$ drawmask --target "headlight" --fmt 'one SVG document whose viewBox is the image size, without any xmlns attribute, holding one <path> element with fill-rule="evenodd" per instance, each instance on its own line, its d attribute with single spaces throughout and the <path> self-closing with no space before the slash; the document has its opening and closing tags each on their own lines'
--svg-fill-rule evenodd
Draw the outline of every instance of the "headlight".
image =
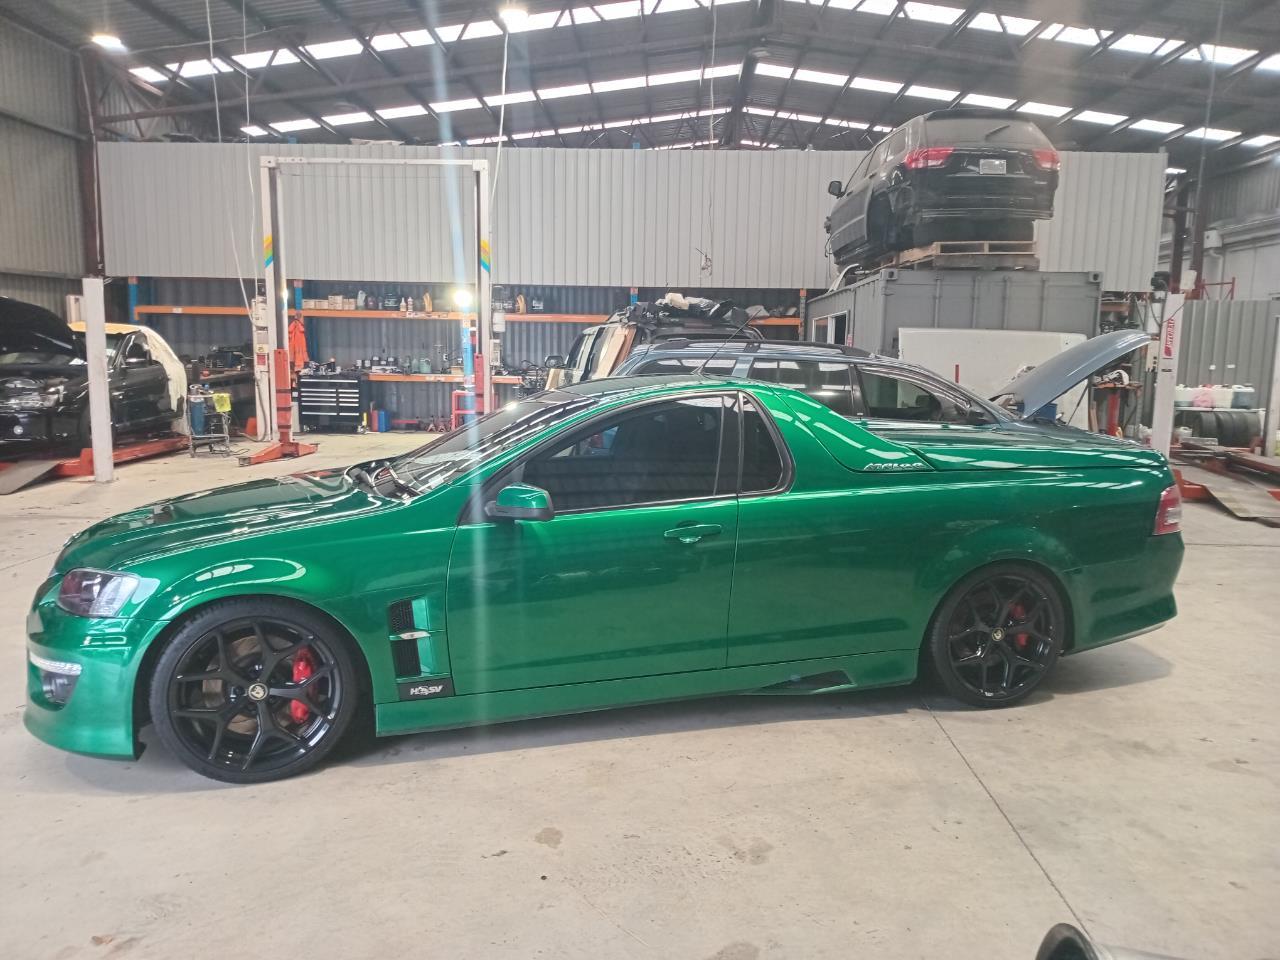
<svg viewBox="0 0 1280 960">
<path fill-rule="evenodd" d="M 64 577 L 60 586 L 57 602 L 61 608 L 75 615 L 85 617 L 111 617 L 116 615 L 127 601 L 139 583 L 139 578 L 130 574 L 81 568 L 68 572 Z"/>
<path fill-rule="evenodd" d="M 46 699 L 56 705 L 65 705 L 70 699 L 82 670 L 81 665 L 74 662 L 54 660 L 40 656 L 29 650 L 28 654 L 29 660 L 38 673 L 42 692 Z"/>
<path fill-rule="evenodd" d="M 13 394 L 0 399 L 0 409 L 16 411 L 49 409 L 56 406 L 62 402 L 64 395 L 64 387 L 56 386 L 44 390 Z"/>
</svg>

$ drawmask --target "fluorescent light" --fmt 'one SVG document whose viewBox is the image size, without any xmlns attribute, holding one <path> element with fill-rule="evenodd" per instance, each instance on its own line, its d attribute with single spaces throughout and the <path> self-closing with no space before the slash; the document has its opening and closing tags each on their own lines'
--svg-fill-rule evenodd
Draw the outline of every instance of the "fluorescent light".
<svg viewBox="0 0 1280 960">
<path fill-rule="evenodd" d="M 1111 49 L 1149 55 L 1155 52 L 1167 39 L 1139 34 L 1125 34 L 1112 43 Z"/>
<path fill-rule="evenodd" d="M 757 62 L 754 69 L 757 75 L 784 79 L 790 79 L 794 71 L 792 67 L 764 62 Z"/>
<path fill-rule="evenodd" d="M 576 84 L 547 88 L 539 88 L 537 94 L 540 99 L 547 100 L 587 94 L 591 92 L 590 85 L 585 83 Z"/>
<path fill-rule="evenodd" d="M 1061 117 L 1071 111 L 1070 107 L 1038 102 L 1030 101 L 1017 108 L 1018 112 L 1027 113 L 1055 118 Z"/>
<path fill-rule="evenodd" d="M 480 108 L 481 104 L 479 100 L 475 98 L 463 98 L 455 100 L 429 103 L 431 108 L 435 113 L 446 113 L 464 110 Z"/>
<path fill-rule="evenodd" d="M 597 82 L 591 84 L 593 92 L 599 93 L 641 88 L 646 87 L 646 76 L 635 76 Z"/>
<path fill-rule="evenodd" d="M 373 36 L 369 39 L 370 44 L 375 51 L 382 51 L 394 49 L 404 49 L 407 45 L 405 41 L 400 34 L 392 32 Z"/>
<path fill-rule="evenodd" d="M 142 79 L 152 83 L 158 83 L 166 81 L 168 77 L 159 71 L 151 67 L 141 67 L 131 68 L 130 72 Z"/>
<path fill-rule="evenodd" d="M 660 74 L 650 74 L 647 78 L 648 86 L 655 86 L 683 82 L 697 81 L 701 79 L 701 68 L 671 72 Z"/>
<path fill-rule="evenodd" d="M 1122 122 L 1127 119 L 1125 116 L 1106 112 L 1087 110 L 1083 110 L 1072 118 L 1078 121 L 1111 126 Z"/>
<path fill-rule="evenodd" d="M 241 127 L 242 132 L 251 137 L 256 137 L 267 136 L 269 132 L 259 125 L 248 125 Z"/>
<path fill-rule="evenodd" d="M 96 33 L 90 38 L 93 43 L 104 49 L 114 53 L 125 53 L 127 48 L 118 36 L 106 33 Z"/>
<path fill-rule="evenodd" d="M 1183 124 L 1147 118 L 1140 118 L 1130 125 L 1129 129 L 1139 130 L 1161 134 L 1167 134 L 1182 127 Z"/>
<path fill-rule="evenodd" d="M 274 129 L 279 132 L 284 133 L 318 128 L 320 124 L 314 120 L 303 118 L 298 119 L 275 122 L 268 124 Z"/>
<path fill-rule="evenodd" d="M 307 53 L 314 59 L 320 60 L 338 57 L 357 55 L 364 51 L 363 44 L 359 40 L 352 38 L 311 44 L 303 46 Z"/>
<path fill-rule="evenodd" d="M 377 114 L 384 119 L 398 119 L 410 117 L 426 115 L 428 111 L 425 107 L 419 104 L 408 105 L 375 110 Z"/>
<path fill-rule="evenodd" d="M 848 75 L 844 74 L 826 72 L 808 69 L 797 69 L 794 74 L 794 79 L 821 84 L 843 86 L 849 79 Z"/>
<path fill-rule="evenodd" d="M 275 51 L 273 50 L 260 51 L 233 55 L 232 59 L 246 69 L 258 69 L 266 67 L 270 62 Z"/>
<path fill-rule="evenodd" d="M 529 15 L 528 11 L 522 6 L 515 4 L 508 4 L 499 9 L 499 16 L 503 23 L 510 28 L 517 28 L 524 25 L 528 21 Z"/>
<path fill-rule="evenodd" d="M 975 93 L 971 93 L 964 96 L 962 103 L 969 105 L 995 108 L 998 109 L 1008 109 L 1015 102 L 1013 99 Z"/>
<path fill-rule="evenodd" d="M 902 88 L 902 84 L 894 82 L 859 76 L 854 76 L 850 82 L 850 86 L 858 89 L 891 94 L 897 94 Z"/>
<path fill-rule="evenodd" d="M 1171 175 L 1177 175 L 1184 174 L 1188 171 L 1184 168 L 1174 166 L 1170 166 L 1165 169 L 1165 173 Z"/>
<path fill-rule="evenodd" d="M 356 123 L 370 122 L 374 119 L 369 113 L 362 111 L 322 116 L 322 119 L 327 123 L 334 126 L 338 126 Z"/>
<path fill-rule="evenodd" d="M 1240 135 L 1240 131 L 1229 130 L 1218 128 L 1207 128 L 1201 127 L 1186 133 L 1185 136 L 1209 140 L 1219 142 L 1235 138 Z"/>
<path fill-rule="evenodd" d="M 519 104 L 532 102 L 537 98 L 533 91 L 521 91 L 519 92 L 511 92 L 504 94 L 484 97 L 484 101 L 488 106 L 495 107 L 504 105 Z"/>
<path fill-rule="evenodd" d="M 916 97 L 949 102 L 955 99 L 960 95 L 959 91 L 920 85 L 913 85 L 905 91 L 905 95 Z"/>
<path fill-rule="evenodd" d="M 1259 148 L 1269 146 L 1280 141 L 1280 137 L 1271 135 L 1262 134 L 1253 137 L 1243 142 L 1244 146 Z"/>
<path fill-rule="evenodd" d="M 963 13 L 961 9 L 929 3 L 917 2 L 907 2 L 904 7 L 906 15 L 909 19 L 949 25 L 954 23 Z"/>
</svg>

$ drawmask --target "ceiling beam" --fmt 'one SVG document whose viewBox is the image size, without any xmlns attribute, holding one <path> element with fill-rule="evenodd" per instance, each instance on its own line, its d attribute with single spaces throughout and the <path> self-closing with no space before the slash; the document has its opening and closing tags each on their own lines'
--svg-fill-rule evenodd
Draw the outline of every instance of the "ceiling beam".
<svg viewBox="0 0 1280 960">
<path fill-rule="evenodd" d="M 753 48 L 749 47 L 744 54 L 738 82 L 726 121 L 720 135 L 720 144 L 732 147 L 738 138 L 741 121 L 750 93 L 750 89 L 758 59 Z M 756 0 L 753 23 L 754 28 L 759 31 L 761 38 L 766 37 L 775 19 L 775 10 L 773 0 Z M 824 7 L 828 0 L 823 0 Z"/>
</svg>

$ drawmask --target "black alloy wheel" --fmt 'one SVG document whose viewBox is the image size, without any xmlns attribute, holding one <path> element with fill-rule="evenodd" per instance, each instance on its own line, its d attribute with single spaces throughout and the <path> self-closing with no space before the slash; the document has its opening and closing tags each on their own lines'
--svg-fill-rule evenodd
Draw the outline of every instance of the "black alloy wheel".
<svg viewBox="0 0 1280 960">
<path fill-rule="evenodd" d="M 982 569 L 959 583 L 943 604 L 935 618 L 930 639 L 933 666 L 947 691 L 959 700 L 977 706 L 1005 706 L 1022 700 L 1041 684 L 1060 656 L 1065 638 L 1065 611 L 1056 586 L 1038 571 L 1011 563 Z"/>
<path fill-rule="evenodd" d="M 266 600 L 234 600 L 211 605 L 179 629 L 157 663 L 150 695 L 151 714 L 159 737 L 184 764 L 205 776 L 230 782 L 261 782 L 293 776 L 313 767 L 334 747 L 351 721 L 357 695 L 354 667 L 347 646 L 321 618 L 304 609 Z"/>
</svg>

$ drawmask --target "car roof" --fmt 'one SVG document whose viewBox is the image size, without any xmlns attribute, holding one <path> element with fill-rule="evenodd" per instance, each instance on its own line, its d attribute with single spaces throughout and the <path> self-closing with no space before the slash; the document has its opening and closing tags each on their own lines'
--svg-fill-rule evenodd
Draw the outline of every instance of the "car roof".
<svg viewBox="0 0 1280 960">
<path fill-rule="evenodd" d="M 638 395 L 648 393 L 660 393 L 682 389 L 714 389 L 732 386 L 761 386 L 760 381 L 712 375 L 686 374 L 672 374 L 674 375 L 606 377 L 568 386 L 555 388 L 560 392 L 581 396 L 589 396 L 601 399 L 621 399 L 626 395 Z"/>
</svg>

